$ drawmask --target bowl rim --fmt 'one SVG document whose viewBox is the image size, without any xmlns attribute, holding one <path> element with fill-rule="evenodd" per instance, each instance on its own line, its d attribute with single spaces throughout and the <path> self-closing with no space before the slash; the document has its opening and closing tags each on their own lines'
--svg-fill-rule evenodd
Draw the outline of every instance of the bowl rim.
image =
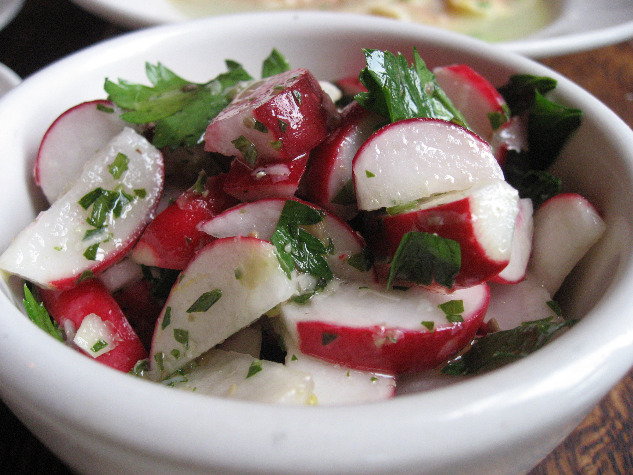
<svg viewBox="0 0 633 475">
<path fill-rule="evenodd" d="M 351 406 L 309 408 L 265 405 L 181 393 L 98 366 L 38 330 L 15 307 L 0 314 L 0 356 L 7 368 L 0 370 L 0 394 L 12 408 L 19 406 L 19 399 L 50 413 L 48 417 L 65 422 L 78 436 L 98 433 L 107 440 L 157 460 L 175 457 L 183 463 L 203 467 L 212 462 L 217 466 L 233 469 L 237 460 L 243 470 L 276 471 L 305 471 L 305 467 L 318 467 L 324 471 L 365 473 L 390 470 L 396 458 L 405 467 L 416 467 L 422 454 L 430 467 L 439 466 L 447 459 L 465 460 L 470 453 L 506 443 L 510 427 L 514 437 L 525 438 L 542 430 L 544 425 L 564 424 L 568 413 L 573 413 L 576 423 L 625 373 L 633 363 L 633 327 L 622 333 L 615 324 L 605 328 L 597 314 L 628 307 L 633 270 L 629 264 L 618 283 L 608 288 L 609 299 L 602 299 L 573 330 L 525 360 L 453 386 L 418 395 L 405 395 L 388 401 Z M 442 48 L 459 48 L 466 53 L 503 63 L 506 68 L 547 74 L 558 79 L 561 98 L 591 107 L 594 122 L 607 120 L 623 152 L 627 141 L 633 141 L 633 132 L 609 109 L 587 93 L 558 74 L 526 58 L 468 37 L 422 25 L 405 25 L 390 20 L 363 17 L 363 22 L 353 22 L 358 16 L 314 12 L 272 13 L 203 19 L 135 31 L 82 50 L 51 65 L 23 81 L 0 101 L 0 117 L 13 109 L 49 78 L 100 57 L 112 62 L 112 51 L 133 50 L 130 54 L 135 56 L 168 40 L 175 40 L 238 22 L 248 31 L 274 27 L 287 33 L 307 35 L 346 28 L 349 34 L 385 30 L 398 35 L 411 35 Z M 556 398 L 574 399 L 565 413 L 543 415 L 543 411 Z M 95 373 L 101 378 L 101 386 L 82 386 L 70 392 L 67 388 L 82 380 L 90 381 Z M 544 376 L 541 368 L 550 366 L 553 358 L 560 362 L 560 368 Z M 476 429 L 484 414 L 489 415 L 489 429 L 484 433 Z M 625 156 L 629 176 L 633 176 L 633 151 Z M 628 317 L 623 313 L 610 317 L 617 323 L 624 323 Z M 14 305 L 2 292 L 0 306 Z M 581 343 L 587 345 L 581 358 L 576 354 Z M 32 358 L 46 347 L 47 358 Z M 460 456 L 455 454 L 454 446 L 467 447 Z M 97 406 L 101 412 L 97 418 L 88 410 Z M 46 390 L 34 393 L 34 381 Z M 140 436 L 141 430 L 152 434 L 144 441 Z M 421 441 L 414 434 L 433 434 Z M 8 135 L 0 132 L 0 145 Z M 49 397 L 57 392 L 62 398 Z M 515 373 L 524 376 L 518 382 Z"/>
</svg>

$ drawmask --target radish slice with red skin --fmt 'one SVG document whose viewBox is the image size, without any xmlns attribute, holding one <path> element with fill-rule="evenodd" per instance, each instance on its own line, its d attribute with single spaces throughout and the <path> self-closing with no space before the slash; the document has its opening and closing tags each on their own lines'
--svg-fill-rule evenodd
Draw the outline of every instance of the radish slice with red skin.
<svg viewBox="0 0 633 475">
<path fill-rule="evenodd" d="M 39 293 L 44 305 L 53 319 L 63 328 L 71 321 L 75 329 L 79 329 L 85 317 L 94 313 L 108 328 L 112 329 L 115 337 L 112 349 L 96 357 L 95 360 L 120 371 L 129 372 L 139 360 L 147 358 L 147 352 L 117 303 L 104 286 L 98 280 L 90 280 L 81 283 L 71 289 L 64 291 L 57 291 L 45 289 L 40 289 Z"/>
<path fill-rule="evenodd" d="M 507 266 L 496 276 L 492 277 L 491 282 L 510 284 L 515 284 L 521 281 L 525 278 L 529 259 L 531 254 L 532 247 L 533 227 L 533 207 L 531 199 L 524 198 L 519 201 L 519 212 L 517 216 L 512 242 L 510 260 Z"/>
<path fill-rule="evenodd" d="M 307 166 L 308 158 L 307 153 L 288 161 L 267 163 L 251 168 L 239 160 L 233 160 L 224 185 L 224 191 L 228 194 L 241 201 L 254 201 L 269 198 L 291 198 L 295 195 Z"/>
<path fill-rule="evenodd" d="M 433 72 L 438 84 L 458 110 L 463 114 L 470 129 L 485 140 L 490 142 L 494 130 L 506 121 L 509 109 L 504 98 L 490 82 L 469 66 L 464 64 L 455 64 L 433 68 Z M 492 126 L 493 121 L 497 127 Z"/>
<path fill-rule="evenodd" d="M 379 223 L 375 227 L 376 231 L 373 236 L 372 247 L 377 253 L 384 252 L 388 258 L 394 255 L 404 235 L 411 231 L 425 232 L 456 241 L 460 245 L 461 255 L 461 268 L 455 279 L 454 288 L 461 288 L 479 284 L 488 280 L 504 269 L 510 261 L 514 230 L 519 207 L 519 196 L 517 191 L 504 181 L 499 180 L 487 183 L 481 183 L 463 192 L 447 193 L 436 198 L 428 200 L 413 210 L 391 215 L 384 215 L 378 218 Z"/>
<path fill-rule="evenodd" d="M 577 193 L 563 193 L 550 198 L 537 209 L 534 215 L 534 229 L 533 248 L 527 270 L 553 295 L 557 292 L 565 278 L 585 254 L 600 238 L 606 229 L 606 225 L 597 211 L 589 201 Z"/>
<path fill-rule="evenodd" d="M 490 143 L 498 163 L 503 167 L 507 161 L 508 155 L 512 152 L 520 152 L 527 149 L 527 132 L 524 119 L 520 116 L 512 116 L 510 120 L 494 131 Z"/>
<path fill-rule="evenodd" d="M 384 118 L 367 110 L 356 102 L 352 102 L 341 112 L 342 118 L 341 125 L 322 143 L 312 150 L 302 189 L 308 201 L 318 204 L 346 220 L 350 220 L 358 213 L 353 194 L 353 190 L 350 191 L 351 196 L 341 196 L 345 187 L 352 183 L 352 164 L 355 154 L 368 137 L 373 133 L 380 124 L 384 123 Z"/>
<path fill-rule="evenodd" d="M 323 221 L 315 225 L 302 227 L 307 231 L 322 241 L 327 247 L 331 245 L 332 251 L 326 258 L 334 274 L 341 278 L 359 281 L 373 281 L 375 278 L 373 270 L 361 270 L 350 264 L 349 258 L 361 254 L 365 247 L 364 239 L 346 223 L 336 216 L 309 203 L 296 200 L 324 213 Z M 251 236 L 270 241 L 274 232 L 286 200 L 282 199 L 267 199 L 237 206 L 226 211 L 209 220 L 201 226 L 202 230 L 217 238 L 236 236 Z"/>
<path fill-rule="evenodd" d="M 464 190 L 481 181 L 503 180 L 503 173 L 487 142 L 466 129 L 450 122 L 434 119 L 407 119 L 383 127 L 374 133 L 357 152 L 353 162 L 353 174 L 358 209 L 371 210 L 405 204 L 440 193 Z"/>
<path fill-rule="evenodd" d="M 205 150 L 235 157 L 252 168 L 268 162 L 279 162 L 289 160 L 306 153 L 326 138 L 333 121 L 337 118 L 336 109 L 329 96 L 324 93 L 315 77 L 307 69 L 295 69 L 256 82 L 237 95 L 231 103 L 211 121 L 204 134 Z M 233 142 L 241 139 L 249 146 L 252 156 L 245 156 L 242 147 L 237 147 Z"/>
<path fill-rule="evenodd" d="M 256 320 L 263 314 L 282 302 L 300 293 L 301 289 L 297 279 L 289 278 L 281 267 L 276 249 L 271 243 L 253 238 L 235 237 L 216 240 L 202 248 L 181 274 L 172 289 L 156 325 L 150 355 L 150 368 L 157 378 L 163 379 L 184 365 Z"/>
<path fill-rule="evenodd" d="M 35 181 L 51 204 L 72 186 L 73 182 L 81 175 L 84 166 L 97 150 L 103 147 L 129 124 L 120 118 L 120 110 L 112 102 L 105 100 L 95 100 L 76 105 L 63 113 L 53 122 L 45 134 L 40 145 L 35 163 L 34 172 Z"/>
<path fill-rule="evenodd" d="M 69 191 L 55 201 L 51 207 L 42 213 L 14 239 L 10 246 L 0 257 L 0 268 L 17 275 L 42 287 L 65 289 L 72 287 L 87 275 L 95 275 L 124 257 L 153 217 L 163 189 L 163 162 L 161 153 L 144 138 L 127 127 L 86 164 L 81 175 Z M 109 193 L 124 193 L 130 201 L 125 203 L 121 197 L 120 216 L 108 211 L 102 228 L 96 228 L 86 221 L 91 218 L 94 202 L 86 208 L 79 203 L 88 196 L 95 196 L 99 189 Z M 120 162 L 126 164 L 115 171 L 114 167 L 121 156 L 126 158 Z"/>
<path fill-rule="evenodd" d="M 481 326 L 489 300 L 489 288 L 484 284 L 447 294 L 435 293 L 417 286 L 404 291 L 400 290 L 386 291 L 382 288 L 361 286 L 357 284 L 335 281 L 329 291 L 314 295 L 307 303 L 301 305 L 289 302 L 281 306 L 281 317 L 287 331 L 303 353 L 333 363 L 360 370 L 399 374 L 433 368 L 453 356 L 470 342 Z M 461 315 L 463 322 L 451 323 L 444 312 L 437 306 L 452 300 L 463 300 L 464 311 Z M 432 330 L 424 325 L 432 326 Z"/>
<path fill-rule="evenodd" d="M 138 263 L 149 266 L 181 270 L 187 265 L 197 250 L 210 241 L 209 235 L 199 230 L 198 226 L 215 215 L 232 206 L 236 205 L 238 201 L 223 191 L 226 175 L 222 174 L 208 178 L 200 190 L 193 187 L 182 194 L 147 226 L 131 253 L 131 258 Z"/>
</svg>

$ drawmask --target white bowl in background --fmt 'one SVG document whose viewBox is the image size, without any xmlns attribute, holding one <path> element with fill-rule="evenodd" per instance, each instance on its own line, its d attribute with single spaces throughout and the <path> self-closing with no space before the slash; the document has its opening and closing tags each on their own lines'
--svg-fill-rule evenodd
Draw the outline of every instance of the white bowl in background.
<svg viewBox="0 0 633 475">
<path fill-rule="evenodd" d="M 630 301 L 633 290 L 633 132 L 613 113 L 585 91 L 541 65 L 493 46 L 445 31 L 381 19 L 322 13 L 276 13 L 214 18 L 131 33 L 74 54 L 29 77 L 0 101 L 0 145 L 4 158 L 0 180 L 0 249 L 4 249 L 15 234 L 33 219 L 43 202 L 30 177 L 41 134 L 59 113 L 78 102 L 105 96 L 102 88 L 105 77 L 145 82 L 144 61 L 161 62 L 190 81 L 205 81 L 224 69 L 224 58 L 235 59 L 257 75 L 263 58 L 276 46 L 295 67 L 309 67 L 320 79 L 333 79 L 359 71 L 364 62 L 361 48 L 378 48 L 409 53 L 415 46 L 430 66 L 465 61 L 499 86 L 514 72 L 553 76 L 560 82 L 554 98 L 586 112 L 584 123 L 565 149 L 555 168 L 568 188 L 580 192 L 594 202 L 609 226 L 604 238 L 566 284 L 564 303 L 567 316 L 583 318 L 572 330 L 529 357 L 491 373 L 452 386 L 372 404 L 340 407 L 283 407 L 212 398 L 174 390 L 128 376 L 102 366 L 58 343 L 33 325 L 18 308 L 21 297 L 18 286 L 4 285 L 0 300 L 0 397 L 35 434 L 73 469 L 83 473 L 263 473 L 356 474 L 391 473 L 509 474 L 526 472 L 557 446 L 633 364 L 633 318 Z"/>
</svg>

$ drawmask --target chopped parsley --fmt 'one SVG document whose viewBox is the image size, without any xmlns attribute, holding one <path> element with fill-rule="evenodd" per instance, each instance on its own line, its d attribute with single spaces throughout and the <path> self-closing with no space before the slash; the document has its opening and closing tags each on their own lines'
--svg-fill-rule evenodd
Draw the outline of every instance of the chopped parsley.
<svg viewBox="0 0 633 475">
<path fill-rule="evenodd" d="M 185 311 L 188 313 L 201 312 L 205 312 L 209 310 L 213 305 L 219 301 L 222 296 L 222 291 L 219 289 L 214 289 L 213 291 L 206 292 L 199 296 L 197 300 Z"/>
<path fill-rule="evenodd" d="M 463 318 L 462 316 L 464 309 L 463 300 L 451 300 L 438 305 L 438 306 L 444 313 L 448 321 L 452 323 L 456 323 L 463 322 Z"/>
<path fill-rule="evenodd" d="M 452 288 L 456 277 L 461 267 L 461 252 L 459 244 L 455 241 L 425 232 L 412 231 L 404 235 L 392 260 L 387 284 L 387 288 L 391 287 L 394 280 L 399 279 L 423 285 L 431 285 L 434 281 L 448 289 Z"/>
<path fill-rule="evenodd" d="M 338 334 L 327 332 L 323 332 L 322 335 L 322 345 L 325 346 L 331 343 L 336 340 L 339 336 Z"/>
<path fill-rule="evenodd" d="M 93 353 L 97 353 L 108 346 L 108 344 L 105 340 L 101 339 L 99 339 L 90 349 Z"/>
<path fill-rule="evenodd" d="M 128 156 L 122 153 L 118 153 L 115 158 L 113 162 L 108 167 L 110 173 L 114 179 L 120 179 L 123 173 L 128 170 L 129 159 Z"/>
<path fill-rule="evenodd" d="M 174 329 L 173 333 L 174 337 L 175 340 L 179 343 L 180 343 L 186 347 L 188 347 L 189 341 L 189 333 L 187 330 L 181 329 Z"/>
<path fill-rule="evenodd" d="M 56 324 L 51 318 L 48 312 L 42 303 L 36 300 L 28 286 L 24 283 L 24 295 L 23 304 L 28 317 L 40 328 L 55 338 L 60 341 L 64 341 L 63 334 Z"/>
<path fill-rule="evenodd" d="M 366 66 L 361 72 L 359 78 L 368 91 L 356 95 L 355 100 L 365 107 L 394 122 L 410 118 L 436 118 L 451 121 L 466 127 L 466 122 L 461 112 L 457 109 L 439 86 L 434 75 L 428 68 L 415 49 L 413 51 L 413 63 L 410 67 L 407 60 L 402 54 L 395 55 L 390 52 L 371 49 L 364 50 Z"/>
<path fill-rule="evenodd" d="M 264 78 L 270 77 L 290 70 L 290 65 L 287 60 L 277 49 L 273 49 L 267 58 L 263 62 L 261 75 L 263 79 Z"/>
<path fill-rule="evenodd" d="M 263 370 L 262 364 L 262 360 L 254 360 L 251 364 L 248 370 L 246 377 L 247 379 L 255 375 Z"/>
</svg>

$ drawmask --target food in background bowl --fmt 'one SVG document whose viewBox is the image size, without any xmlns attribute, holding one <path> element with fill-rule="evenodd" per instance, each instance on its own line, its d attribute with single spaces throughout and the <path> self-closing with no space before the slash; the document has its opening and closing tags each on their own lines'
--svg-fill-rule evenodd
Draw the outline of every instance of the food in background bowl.
<svg viewBox="0 0 633 475">
<path fill-rule="evenodd" d="M 587 116 L 553 167 L 567 188 L 586 196 L 602 214 L 607 226 L 604 238 L 568 280 L 559 294 L 564 313 L 581 321 L 555 341 L 521 361 L 452 386 L 375 403 L 344 407 L 291 407 L 249 403 L 194 395 L 142 381 L 99 365 L 50 338 L 30 323 L 11 301 L 21 299 L 22 288 L 5 288 L 1 355 L 6 364 L 2 372 L 2 397 L 63 459 L 80 471 L 91 471 L 93 457 L 98 457 L 105 471 L 204 472 L 224 470 L 274 472 L 332 472 L 383 473 L 390 470 L 463 473 L 518 472 L 528 469 L 559 442 L 630 366 L 632 357 L 624 329 L 629 317 L 621 313 L 629 296 L 631 209 L 630 130 L 599 103 L 562 78 L 532 62 L 450 34 L 373 19 L 356 26 L 345 17 L 317 13 L 238 17 L 229 22 L 213 20 L 143 32 L 112 41 L 63 61 L 32 77 L 2 100 L 0 114 L 13 116 L 12 129 L 0 131 L 0 140 L 9 155 L 22 159 L 7 163 L 2 182 L 8 201 L 23 204 L 18 213 L 5 207 L 1 211 L 7 224 L 1 235 L 5 245 L 45 206 L 40 196 L 27 185 L 42 134 L 56 117 L 73 105 L 100 97 L 103 77 L 120 77 L 137 82 L 144 81 L 143 61 L 161 61 L 188 78 L 202 82 L 224 70 L 219 57 L 209 53 L 208 44 L 223 44 L 222 58 L 239 58 L 247 70 L 255 70 L 273 47 L 282 47 L 291 64 L 309 69 L 316 77 L 330 80 L 354 74 L 363 68 L 362 48 L 409 52 L 414 45 L 430 67 L 451 64 L 468 64 L 496 85 L 505 84 L 515 72 L 554 76 L 559 82 L 551 97 L 565 106 L 584 110 Z M 68 84 L 68 70 L 83 65 L 82 77 Z M 223 42 L 236 26 L 248 35 Z M 376 431 L 376 415 L 386 413 L 390 419 Z M 23 105 L 35 100 L 40 106 L 30 114 Z M 553 400 L 562 403 L 550 411 Z M 49 94 L 52 83 L 59 93 Z M 129 56 L 107 55 L 115 51 Z M 602 161 L 593 160 L 599 150 Z"/>
</svg>

